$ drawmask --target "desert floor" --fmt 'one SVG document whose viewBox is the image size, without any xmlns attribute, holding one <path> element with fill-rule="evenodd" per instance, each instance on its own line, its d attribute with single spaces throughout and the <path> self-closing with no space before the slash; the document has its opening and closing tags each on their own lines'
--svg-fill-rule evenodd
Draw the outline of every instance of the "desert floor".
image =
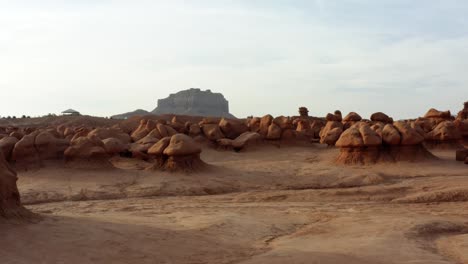
<svg viewBox="0 0 468 264">
<path fill-rule="evenodd" d="M 381 164 L 372 166 L 337 166 L 332 163 L 339 150 L 316 145 L 304 147 L 280 147 L 268 146 L 242 153 L 205 149 L 201 158 L 212 166 L 208 172 L 185 175 L 142 170 L 147 163 L 123 158 L 116 158 L 111 161 L 118 168 L 84 169 L 70 168 L 51 164 L 42 169 L 19 172 L 18 184 L 24 204 L 43 219 L 32 222 L 0 222 L 0 263 L 250 263 L 468 263 L 468 167 L 462 163 L 454 161 L 454 151 L 433 151 L 441 160 L 424 163 Z"/>
</svg>

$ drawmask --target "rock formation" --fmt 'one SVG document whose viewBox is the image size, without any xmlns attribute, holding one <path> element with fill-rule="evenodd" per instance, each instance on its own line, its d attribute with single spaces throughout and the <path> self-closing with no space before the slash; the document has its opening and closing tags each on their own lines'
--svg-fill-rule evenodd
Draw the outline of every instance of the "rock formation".
<svg viewBox="0 0 468 264">
<path fill-rule="evenodd" d="M 20 199 L 20 195 L 16 184 L 17 180 L 17 175 L 13 168 L 8 164 L 4 157 L 2 152 L 0 150 L 0 218 L 26 217 L 31 215 L 21 204 Z"/>
<path fill-rule="evenodd" d="M 158 107 L 151 112 L 156 115 L 169 114 L 197 116 L 210 116 L 217 117 L 236 118 L 229 113 L 229 103 L 221 93 L 213 93 L 209 90 L 205 91 L 195 88 L 190 88 L 192 89 L 181 91 L 175 94 L 171 94 L 168 98 L 158 100 Z"/>
<path fill-rule="evenodd" d="M 335 145 L 340 148 L 340 154 L 337 159 L 337 163 L 342 164 L 373 164 L 379 162 L 418 161 L 436 159 L 422 144 L 424 140 L 422 129 L 415 127 L 414 124 L 403 122 L 397 122 L 385 125 L 383 129 L 377 126 L 371 126 L 365 122 L 361 121 L 354 124 L 348 129 L 343 132 Z"/>
<path fill-rule="evenodd" d="M 181 171 L 190 172 L 199 171 L 204 169 L 208 166 L 200 159 L 201 148 L 192 138 L 184 134 L 177 134 L 169 138 L 165 138 L 161 140 L 148 150 L 148 154 L 155 157 L 155 164 L 149 169 L 159 169 L 171 171 Z"/>
<path fill-rule="evenodd" d="M 300 107 L 299 110 L 300 117 L 306 118 L 310 115 L 308 115 L 309 111 L 306 107 Z"/>
</svg>

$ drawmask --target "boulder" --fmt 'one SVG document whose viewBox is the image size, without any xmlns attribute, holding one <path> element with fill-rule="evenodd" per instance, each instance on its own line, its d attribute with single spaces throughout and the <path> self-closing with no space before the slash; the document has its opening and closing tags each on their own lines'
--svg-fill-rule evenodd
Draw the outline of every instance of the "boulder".
<svg viewBox="0 0 468 264">
<path fill-rule="evenodd" d="M 445 141 L 449 141 L 458 140 L 462 138 L 462 136 L 459 130 L 452 121 L 444 121 L 440 123 L 433 129 L 433 130 L 428 133 L 427 132 L 426 138 L 427 140 L 438 141 L 442 142 Z"/>
<path fill-rule="evenodd" d="M 364 146 L 364 142 L 360 132 L 358 128 L 354 127 L 351 127 L 343 132 L 338 140 L 335 145 L 338 147 L 343 148 L 362 147 Z"/>
<path fill-rule="evenodd" d="M 283 116 L 279 116 L 275 118 L 274 118 L 272 122 L 274 124 L 278 126 L 281 130 L 292 129 L 294 128 L 294 126 L 290 118 L 288 117 Z M 245 130 L 244 132 L 246 132 Z"/>
<path fill-rule="evenodd" d="M 341 122 L 335 121 L 329 121 L 325 126 L 320 132 L 320 143 L 330 145 L 328 146 L 333 146 L 339 138 L 340 137 L 342 132 L 343 132 L 343 125 Z"/>
<path fill-rule="evenodd" d="M 81 137 L 72 142 L 70 146 L 65 150 L 64 154 L 67 161 L 78 160 L 88 160 L 86 161 L 95 160 L 100 160 L 110 158 L 105 148 L 104 143 L 100 139 L 95 136 L 89 137 Z"/>
<path fill-rule="evenodd" d="M 430 118 L 447 119 L 451 119 L 451 115 L 450 111 L 440 111 L 433 108 L 431 108 L 425 115 L 424 117 L 426 118 Z"/>
<path fill-rule="evenodd" d="M 148 154 L 152 156 L 162 156 L 164 151 L 170 143 L 171 137 L 166 137 L 164 138 L 163 138 L 155 144 L 150 148 L 148 150 Z"/>
<path fill-rule="evenodd" d="M 128 143 L 124 143 L 118 139 L 116 138 L 109 138 L 102 140 L 102 141 L 104 145 L 104 149 L 105 149 L 107 154 L 111 155 L 115 155 L 119 154 L 124 153 L 128 150 Z"/>
<path fill-rule="evenodd" d="M 9 160 L 11 159 L 11 155 L 14 148 L 14 147 L 19 140 L 15 137 L 12 137 L 8 136 L 3 138 L 0 140 L 0 150 L 3 154 L 6 159 Z"/>
<path fill-rule="evenodd" d="M 389 124 L 393 123 L 393 119 L 391 118 L 387 115 L 381 112 L 377 112 L 373 114 L 372 114 L 370 118 L 372 122 L 373 121 L 376 122 L 380 122 L 384 123 Z"/>
<path fill-rule="evenodd" d="M 237 151 L 260 144 L 262 137 L 259 133 L 253 132 L 245 132 L 234 140 L 233 140 L 232 144 L 235 150 Z"/>
<path fill-rule="evenodd" d="M 168 146 L 164 150 L 163 154 L 169 156 L 187 156 L 191 155 L 200 154 L 201 153 L 201 149 L 199 145 L 190 137 L 184 134 L 177 134 L 173 136 L 172 136 Z"/>
<path fill-rule="evenodd" d="M 219 123 L 219 126 L 222 132 L 226 137 L 230 139 L 234 139 L 236 138 L 243 133 L 247 132 L 249 130 L 248 129 L 247 125 L 240 121 L 223 118 Z"/>
<path fill-rule="evenodd" d="M 248 125 L 250 132 L 259 132 L 260 128 L 261 119 L 258 117 L 254 117 L 248 120 Z"/>
<path fill-rule="evenodd" d="M 39 131 L 35 132 L 25 136 L 15 144 L 15 146 L 12 152 L 12 160 L 19 164 L 26 166 L 24 167 L 36 166 L 40 163 L 40 159 L 38 151 L 36 150 L 35 143 L 36 137 L 39 133 Z"/>
<path fill-rule="evenodd" d="M 265 115 L 265 116 L 261 118 L 260 122 L 259 131 L 258 133 L 265 137 L 267 136 L 268 132 L 268 130 L 270 126 L 273 121 L 273 117 L 270 115 Z"/>
<path fill-rule="evenodd" d="M 367 123 L 363 123 L 361 122 L 359 127 L 359 131 L 361 135 L 364 145 L 365 146 L 370 147 L 381 146 L 382 144 L 382 138 L 373 130 L 370 127 Z"/>
<path fill-rule="evenodd" d="M 69 144 L 70 144 L 68 140 L 64 139 L 58 138 L 50 132 L 45 131 L 38 134 L 35 139 L 35 147 L 38 153 L 41 160 L 62 159 L 64 155 L 64 151 L 68 148 Z"/>
<path fill-rule="evenodd" d="M 410 123 L 404 122 L 399 121 L 394 123 L 395 128 L 398 130 L 401 136 L 401 145 L 416 145 L 420 144 L 424 141 L 424 137 L 415 129 L 411 127 Z"/>
<path fill-rule="evenodd" d="M 206 124 L 202 126 L 203 135 L 204 134 L 206 138 L 212 141 L 215 141 L 222 138 L 226 138 L 225 137 L 220 128 L 217 124 Z"/>
<path fill-rule="evenodd" d="M 266 138 L 272 140 L 279 140 L 281 138 L 282 132 L 281 128 L 277 125 L 277 124 L 273 123 L 269 126 Z"/>
<path fill-rule="evenodd" d="M 350 112 L 343 120 L 343 122 L 357 122 L 362 120 L 362 117 L 358 114 L 354 112 Z"/>
<path fill-rule="evenodd" d="M 392 145 L 399 145 L 401 141 L 401 136 L 398 130 L 391 124 L 386 124 L 388 125 L 385 125 L 382 131 L 382 139 L 385 144 Z"/>
</svg>

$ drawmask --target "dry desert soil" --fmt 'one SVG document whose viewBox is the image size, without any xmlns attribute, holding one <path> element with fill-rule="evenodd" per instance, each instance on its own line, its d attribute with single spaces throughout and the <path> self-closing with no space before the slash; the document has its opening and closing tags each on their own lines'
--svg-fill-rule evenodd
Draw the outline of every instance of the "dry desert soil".
<svg viewBox="0 0 468 264">
<path fill-rule="evenodd" d="M 25 206 L 40 216 L 37 220 L 20 222 L 0 221 L 0 263 L 10 264 L 31 263 L 194 263 L 237 263 L 241 264 L 268 263 L 365 263 L 468 263 L 468 166 L 454 160 L 454 150 L 433 151 L 441 160 L 424 163 L 381 164 L 370 166 L 339 166 L 332 163 L 339 150 L 318 145 L 282 147 L 266 146 L 242 153 L 204 149 L 201 158 L 211 166 L 208 171 L 189 174 L 160 172 L 141 170 L 149 164 L 132 159 L 115 158 L 111 161 L 115 168 L 86 169 L 68 168 L 59 164 L 49 164 L 42 169 L 18 172 L 18 186 Z"/>
</svg>

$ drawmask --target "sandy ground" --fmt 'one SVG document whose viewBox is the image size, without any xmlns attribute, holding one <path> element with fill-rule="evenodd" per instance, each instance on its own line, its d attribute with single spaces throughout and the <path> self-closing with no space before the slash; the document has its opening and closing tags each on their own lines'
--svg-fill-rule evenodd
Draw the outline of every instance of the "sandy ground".
<svg viewBox="0 0 468 264">
<path fill-rule="evenodd" d="M 337 150 L 318 146 L 278 148 L 270 146 L 244 153 L 204 150 L 201 158 L 213 166 L 208 172 L 186 175 L 140 170 L 145 166 L 144 162 L 120 158 L 113 159 L 114 169 L 74 169 L 52 164 L 40 170 L 20 172 L 18 182 L 23 201 L 29 209 L 41 215 L 42 220 L 31 222 L 0 222 L 0 263 L 241 263 L 245 264 L 264 263 L 468 263 L 468 167 L 454 160 L 454 152 L 446 150 L 434 152 L 442 160 L 429 163 L 404 163 L 346 167 L 333 165 L 332 161 L 337 154 Z"/>
</svg>

